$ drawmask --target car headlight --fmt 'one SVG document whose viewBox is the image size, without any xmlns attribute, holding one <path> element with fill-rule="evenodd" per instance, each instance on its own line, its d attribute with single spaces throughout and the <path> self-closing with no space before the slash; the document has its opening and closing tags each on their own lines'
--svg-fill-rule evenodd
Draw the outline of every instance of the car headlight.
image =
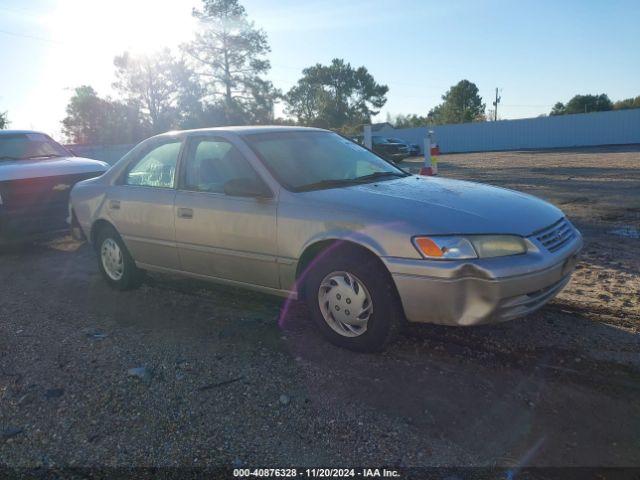
<svg viewBox="0 0 640 480">
<path fill-rule="evenodd" d="M 413 242 L 417 250 L 427 259 L 451 260 L 486 258 L 515 255 L 526 253 L 527 249 L 526 243 L 521 237 L 509 235 L 472 235 L 468 236 L 448 236 L 414 237 Z"/>
<path fill-rule="evenodd" d="M 526 243 L 521 237 L 508 235 L 489 235 L 485 236 L 470 237 L 479 258 L 486 258 L 516 255 L 526 253 L 527 249 Z"/>
</svg>

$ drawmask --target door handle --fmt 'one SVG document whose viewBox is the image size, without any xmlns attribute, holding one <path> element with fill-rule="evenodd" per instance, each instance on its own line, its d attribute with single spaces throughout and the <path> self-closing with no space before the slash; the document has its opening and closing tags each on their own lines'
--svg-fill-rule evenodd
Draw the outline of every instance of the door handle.
<svg viewBox="0 0 640 480">
<path fill-rule="evenodd" d="M 192 219 L 193 217 L 193 209 L 189 208 L 178 208 L 177 211 L 177 215 L 179 218 L 188 219 Z"/>
<path fill-rule="evenodd" d="M 110 200 L 109 203 L 109 208 L 113 210 L 119 210 L 120 208 L 120 201 L 118 200 Z"/>
</svg>

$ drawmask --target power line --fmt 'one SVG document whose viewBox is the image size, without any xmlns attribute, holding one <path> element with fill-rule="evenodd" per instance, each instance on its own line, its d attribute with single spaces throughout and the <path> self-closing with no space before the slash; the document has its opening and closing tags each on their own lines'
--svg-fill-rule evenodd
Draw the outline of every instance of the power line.
<svg viewBox="0 0 640 480">
<path fill-rule="evenodd" d="M 547 107 L 552 106 L 555 104 L 503 104 L 504 107 Z"/>
<path fill-rule="evenodd" d="M 21 16 L 27 18 L 35 19 L 37 18 L 34 12 L 29 10 L 12 8 L 8 8 L 4 6 L 0 6 L 0 10 Z"/>
<path fill-rule="evenodd" d="M 17 33 L 4 30 L 0 29 L 0 33 L 12 36 L 26 38 L 41 41 L 47 43 L 56 44 L 60 45 L 64 43 L 57 41 L 49 39 L 42 37 L 26 34 Z"/>
</svg>

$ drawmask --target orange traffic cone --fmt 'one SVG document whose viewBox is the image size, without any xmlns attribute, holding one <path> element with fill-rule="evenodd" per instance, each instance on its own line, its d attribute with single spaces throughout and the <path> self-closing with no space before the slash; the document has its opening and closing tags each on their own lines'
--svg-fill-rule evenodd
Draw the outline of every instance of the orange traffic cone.
<svg viewBox="0 0 640 480">
<path fill-rule="evenodd" d="M 438 174 L 437 156 L 440 154 L 439 147 L 437 144 L 431 143 L 431 133 L 424 143 L 429 145 L 428 151 L 425 147 L 425 156 L 424 165 L 420 168 L 419 174 L 425 176 L 434 176 Z"/>
</svg>

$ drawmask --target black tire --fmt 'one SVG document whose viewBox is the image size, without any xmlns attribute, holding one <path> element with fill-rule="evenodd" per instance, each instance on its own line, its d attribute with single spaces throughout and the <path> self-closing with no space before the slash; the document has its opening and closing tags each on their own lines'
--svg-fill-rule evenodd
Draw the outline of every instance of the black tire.
<svg viewBox="0 0 640 480">
<path fill-rule="evenodd" d="M 106 226 L 101 227 L 96 236 L 96 242 L 95 246 L 97 254 L 99 270 L 108 285 L 117 290 L 123 291 L 138 288 L 142 283 L 144 279 L 144 271 L 138 268 L 117 231 L 112 226 Z M 105 269 L 102 258 L 102 248 L 107 239 L 116 243 L 122 253 L 123 266 L 124 268 L 121 277 L 117 279 L 112 278 Z"/>
<path fill-rule="evenodd" d="M 322 253 L 314 266 L 306 275 L 304 282 L 304 297 L 310 311 L 312 320 L 326 338 L 335 345 L 358 352 L 378 352 L 383 350 L 397 335 L 405 321 L 401 304 L 391 276 L 386 269 L 374 255 L 359 248 L 350 246 L 330 247 L 330 251 Z M 318 297 L 321 284 L 326 276 L 337 271 L 344 271 L 353 274 L 363 284 L 370 295 L 374 310 L 368 320 L 365 332 L 355 337 L 347 337 L 338 333 L 325 321 Z"/>
</svg>

